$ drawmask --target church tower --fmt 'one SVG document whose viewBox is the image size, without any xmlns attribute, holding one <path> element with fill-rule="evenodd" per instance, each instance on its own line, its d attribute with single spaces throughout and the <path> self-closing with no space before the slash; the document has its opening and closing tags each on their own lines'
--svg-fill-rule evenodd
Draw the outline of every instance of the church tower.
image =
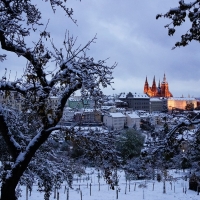
<svg viewBox="0 0 200 200">
<path fill-rule="evenodd" d="M 168 82 L 167 82 L 165 74 L 164 75 L 163 80 L 161 84 L 161 96 L 164 97 L 172 97 L 172 95 L 169 90 Z"/>
<path fill-rule="evenodd" d="M 147 79 L 147 75 L 146 78 L 144 88 L 144 93 L 147 94 L 149 90 L 149 85 Z"/>
<path fill-rule="evenodd" d="M 151 90 L 152 88 L 152 96 L 156 96 L 157 92 L 156 82 L 155 79 L 155 75 L 154 77 L 152 86 Z"/>
</svg>

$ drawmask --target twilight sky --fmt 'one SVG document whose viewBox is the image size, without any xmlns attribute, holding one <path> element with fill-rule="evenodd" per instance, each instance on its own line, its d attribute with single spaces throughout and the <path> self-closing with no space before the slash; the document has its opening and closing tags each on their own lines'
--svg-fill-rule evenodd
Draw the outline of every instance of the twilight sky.
<svg viewBox="0 0 200 200">
<path fill-rule="evenodd" d="M 97 38 L 96 43 L 92 45 L 88 54 L 96 60 L 109 58 L 107 64 L 110 65 L 117 61 L 118 65 L 114 71 L 114 91 L 110 88 L 104 90 L 104 94 L 118 94 L 121 92 L 137 92 L 142 93 L 146 75 L 151 86 L 155 74 L 156 82 L 163 79 L 164 72 L 169 84 L 169 88 L 174 97 L 189 96 L 200 97 L 200 51 L 198 51 L 200 44 L 193 42 L 188 46 L 184 48 L 179 48 L 171 50 L 175 43 L 185 31 L 189 29 L 189 23 L 184 26 L 179 28 L 173 37 L 168 37 L 167 30 L 163 26 L 171 21 L 162 18 L 158 20 L 155 19 L 157 13 L 166 13 L 169 9 L 178 6 L 178 0 L 155 0 L 151 1 L 147 0 L 84 0 L 80 1 L 76 0 L 68 0 L 67 5 L 74 10 L 74 17 L 77 21 L 78 27 L 68 19 L 59 8 L 54 15 L 47 3 L 41 2 L 38 4 L 38 0 L 34 0 L 38 5 L 42 6 L 43 12 L 43 21 L 45 24 L 49 18 L 50 20 L 47 31 L 51 31 L 51 35 L 54 39 L 54 43 L 61 46 L 65 34 L 65 30 L 69 30 L 71 34 L 78 37 L 77 44 L 85 44 L 97 34 Z M 11 77 L 21 73 L 20 69 L 25 68 L 26 62 L 21 58 L 8 54 L 7 60 L 0 64 L 1 65 L 0 74 L 4 74 L 4 68 L 11 70 Z"/>
</svg>

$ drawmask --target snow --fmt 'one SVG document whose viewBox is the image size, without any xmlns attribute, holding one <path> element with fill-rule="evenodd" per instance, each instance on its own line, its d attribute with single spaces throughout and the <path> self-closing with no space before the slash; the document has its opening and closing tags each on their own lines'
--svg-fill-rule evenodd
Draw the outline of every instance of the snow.
<svg viewBox="0 0 200 200">
<path fill-rule="evenodd" d="M 144 180 L 130 181 L 130 191 L 129 188 L 129 181 L 127 181 L 127 188 L 126 185 L 125 177 L 123 172 L 118 172 L 119 180 L 119 186 L 114 188 L 116 190 L 111 190 L 108 184 L 107 185 L 103 178 L 100 178 L 100 181 L 98 183 L 98 176 L 97 172 L 93 173 L 94 174 L 89 173 L 84 176 L 75 176 L 73 183 L 73 189 L 69 189 L 69 200 L 81 200 L 81 193 L 82 195 L 82 200 L 113 200 L 117 199 L 117 189 L 119 190 L 118 195 L 118 199 L 125 200 L 129 200 L 133 199 L 140 200 L 146 199 L 144 200 L 197 200 L 200 198 L 195 191 L 188 190 L 188 179 L 186 182 L 184 179 L 185 175 L 180 172 L 176 174 L 175 173 L 176 177 L 175 181 L 166 181 L 166 192 L 167 193 L 163 194 L 163 182 L 161 182 L 150 180 Z M 37 191 L 37 186 L 35 185 L 32 191 L 31 196 L 27 196 L 29 200 L 42 199 L 44 194 Z M 58 189 L 59 195 L 59 199 L 62 200 L 67 199 L 67 194 L 65 185 L 64 183 L 59 191 Z M 22 189 L 22 197 L 19 198 L 19 200 L 24 200 L 26 197 L 26 189 L 25 185 Z M 52 193 L 50 200 L 54 200 L 54 194 Z M 90 193 L 90 183 L 91 185 L 91 196 Z M 175 185 L 175 190 L 173 189 Z M 89 176 L 89 180 L 87 179 Z"/>
<path fill-rule="evenodd" d="M 130 113 L 127 113 L 127 115 L 131 118 L 135 119 L 136 118 L 141 118 L 134 112 Z"/>
<path fill-rule="evenodd" d="M 117 117 L 124 117 L 126 116 L 119 112 L 117 113 L 109 113 L 110 116 L 114 118 Z"/>
<path fill-rule="evenodd" d="M 187 101 L 194 101 L 197 99 L 190 97 L 171 97 L 167 99 L 170 100 L 174 100 Z"/>
</svg>

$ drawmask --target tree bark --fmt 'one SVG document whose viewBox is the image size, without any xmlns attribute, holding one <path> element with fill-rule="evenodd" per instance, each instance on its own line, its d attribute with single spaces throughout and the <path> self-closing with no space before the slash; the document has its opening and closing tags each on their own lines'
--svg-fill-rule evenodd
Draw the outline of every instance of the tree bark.
<svg viewBox="0 0 200 200">
<path fill-rule="evenodd" d="M 14 180 L 14 178 L 11 178 L 6 180 L 2 183 L 1 190 L 1 200 L 17 200 L 17 198 L 15 194 L 15 189 L 17 185 L 16 183 L 20 180 Z"/>
</svg>

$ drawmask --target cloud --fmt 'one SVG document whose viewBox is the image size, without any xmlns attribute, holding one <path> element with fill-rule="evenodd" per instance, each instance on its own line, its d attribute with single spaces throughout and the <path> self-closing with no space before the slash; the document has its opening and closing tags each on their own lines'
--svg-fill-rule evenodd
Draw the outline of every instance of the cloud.
<svg viewBox="0 0 200 200">
<path fill-rule="evenodd" d="M 165 13 L 171 8 L 178 6 L 178 2 L 173 0 L 164 1 L 158 0 L 151 1 L 147 0 L 142 1 L 140 0 L 118 0 L 116 3 L 116 0 L 87 0 L 81 1 L 68 0 L 66 4 L 74 9 L 74 18 L 78 20 L 76 26 L 70 19 L 69 20 L 59 8 L 54 15 L 49 6 L 42 1 L 40 5 L 42 10 L 44 24 L 50 19 L 48 29 L 51 33 L 54 42 L 59 48 L 62 47 L 63 38 L 66 30 L 69 30 L 74 37 L 78 36 L 77 45 L 81 44 L 84 45 L 97 34 L 97 39 L 96 43 L 92 45 L 88 54 L 96 60 L 110 58 L 106 64 L 111 65 L 115 62 L 119 63 L 114 71 L 115 83 L 113 86 L 115 91 L 110 88 L 106 89 L 104 93 L 117 93 L 125 91 L 130 91 L 143 92 L 144 81 L 147 76 L 151 84 L 154 74 L 157 81 L 163 78 L 163 74 L 166 73 L 170 89 L 174 96 L 189 95 L 199 96 L 200 92 L 197 86 L 199 84 L 200 70 L 199 64 L 200 60 L 199 43 L 193 42 L 188 46 L 184 48 L 179 48 L 171 50 L 175 43 L 188 28 L 189 24 L 187 21 L 185 26 L 179 27 L 173 37 L 167 36 L 167 29 L 163 27 L 171 21 L 164 18 L 157 20 L 155 18 L 158 13 Z M 16 68 L 21 69 L 26 64 L 22 58 L 13 57 L 2 64 L 16 72 Z M 30 39 L 37 39 L 35 36 Z"/>
</svg>

